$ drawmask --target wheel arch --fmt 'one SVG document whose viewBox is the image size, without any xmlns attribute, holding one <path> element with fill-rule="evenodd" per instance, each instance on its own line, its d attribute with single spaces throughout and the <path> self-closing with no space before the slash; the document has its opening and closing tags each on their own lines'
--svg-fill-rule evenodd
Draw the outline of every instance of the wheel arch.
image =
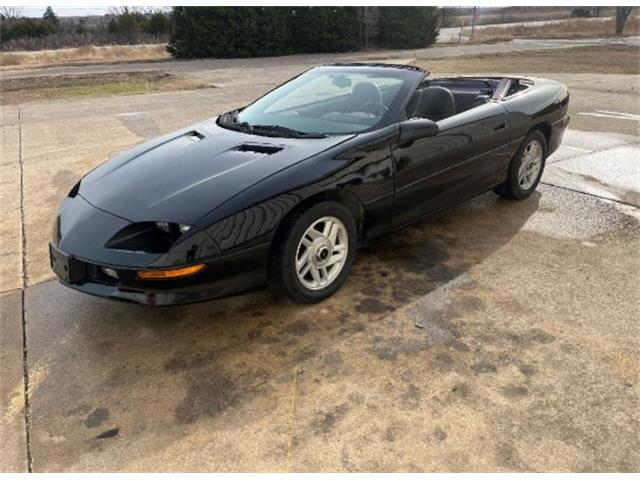
<svg viewBox="0 0 640 480">
<path fill-rule="evenodd" d="M 364 229 L 365 219 L 365 210 L 363 205 L 359 198 L 353 193 L 344 189 L 332 189 L 316 193 L 302 200 L 283 216 L 276 230 L 273 243 L 274 244 L 282 239 L 282 236 L 290 220 L 297 215 L 311 208 L 312 206 L 325 201 L 334 201 L 346 207 L 352 214 L 358 230 L 358 242 L 360 245 L 365 237 Z"/>
<path fill-rule="evenodd" d="M 550 123 L 545 121 L 546 122 L 540 122 L 533 126 L 527 133 L 527 135 L 536 130 L 540 131 L 543 135 L 545 138 L 546 143 L 548 148 L 551 136 L 551 127 Z"/>
</svg>

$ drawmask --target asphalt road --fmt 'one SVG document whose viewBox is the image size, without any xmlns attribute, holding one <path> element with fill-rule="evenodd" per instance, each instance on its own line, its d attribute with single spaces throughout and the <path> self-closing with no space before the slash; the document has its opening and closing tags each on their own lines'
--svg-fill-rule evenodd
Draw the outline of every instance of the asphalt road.
<svg viewBox="0 0 640 480">
<path fill-rule="evenodd" d="M 2 157 L 0 164 L 1 251 L 0 318 L 0 465 L 3 470 L 68 471 L 86 470 L 363 471 L 514 471 L 636 471 L 640 470 L 638 292 L 640 276 L 640 140 L 619 125 L 638 120 L 584 115 L 580 129 L 570 128 L 560 150 L 549 159 L 540 190 L 525 202 L 510 202 L 489 193 L 442 212 L 427 221 L 384 238 L 362 252 L 344 289 L 321 305 L 297 306 L 264 291 L 192 306 L 155 309 L 97 299 L 65 289 L 51 279 L 46 248 L 55 208 L 80 176 L 121 149 L 242 104 L 305 67 L 312 58 L 248 61 L 189 64 L 218 88 L 193 91 L 77 100 L 1 107 Z M 623 75 L 594 84 L 584 75 L 564 75 L 561 80 L 576 87 L 571 98 L 583 113 L 598 113 L 603 98 L 613 106 L 626 100 L 608 81 L 624 85 Z"/>
</svg>

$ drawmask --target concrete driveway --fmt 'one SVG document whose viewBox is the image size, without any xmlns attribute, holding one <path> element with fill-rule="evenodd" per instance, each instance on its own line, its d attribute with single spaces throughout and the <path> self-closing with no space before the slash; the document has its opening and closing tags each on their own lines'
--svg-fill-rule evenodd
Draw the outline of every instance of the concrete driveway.
<svg viewBox="0 0 640 480">
<path fill-rule="evenodd" d="M 88 297 L 59 286 L 49 270 L 46 245 L 56 206 L 82 174 L 123 148 L 244 103 L 306 66 L 295 64 L 242 75 L 229 69 L 210 72 L 217 89 L 68 101 L 2 107 L 1 222 L 0 348 L 1 380 L 0 456 L 3 470 L 180 471 L 399 471 L 511 471 L 515 470 L 636 471 L 640 468 L 638 285 L 640 279 L 639 144 L 637 135 L 569 130 L 561 149 L 550 158 L 540 190 L 525 202 L 511 202 L 487 194 L 444 211 L 429 220 L 382 239 L 361 252 L 348 282 L 338 294 L 317 306 L 300 306 L 262 292 L 190 306 L 154 309 Z"/>
</svg>

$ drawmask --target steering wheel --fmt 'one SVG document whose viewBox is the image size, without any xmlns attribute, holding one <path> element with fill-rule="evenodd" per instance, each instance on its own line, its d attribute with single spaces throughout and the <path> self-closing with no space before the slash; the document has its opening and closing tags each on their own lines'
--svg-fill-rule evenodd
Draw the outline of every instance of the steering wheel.
<svg viewBox="0 0 640 480">
<path fill-rule="evenodd" d="M 385 106 L 379 103 L 370 101 L 363 104 L 358 110 L 375 115 L 381 117 L 386 113 L 387 109 Z"/>
</svg>

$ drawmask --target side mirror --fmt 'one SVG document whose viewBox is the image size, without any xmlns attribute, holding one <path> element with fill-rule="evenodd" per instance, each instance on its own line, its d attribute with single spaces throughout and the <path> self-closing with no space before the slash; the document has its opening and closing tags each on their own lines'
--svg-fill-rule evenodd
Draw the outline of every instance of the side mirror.
<svg viewBox="0 0 640 480">
<path fill-rule="evenodd" d="M 422 138 L 434 136 L 438 134 L 439 130 L 437 123 L 428 119 L 421 118 L 417 119 L 413 119 L 401 122 L 399 126 L 400 127 L 399 144 L 407 144 Z"/>
</svg>

